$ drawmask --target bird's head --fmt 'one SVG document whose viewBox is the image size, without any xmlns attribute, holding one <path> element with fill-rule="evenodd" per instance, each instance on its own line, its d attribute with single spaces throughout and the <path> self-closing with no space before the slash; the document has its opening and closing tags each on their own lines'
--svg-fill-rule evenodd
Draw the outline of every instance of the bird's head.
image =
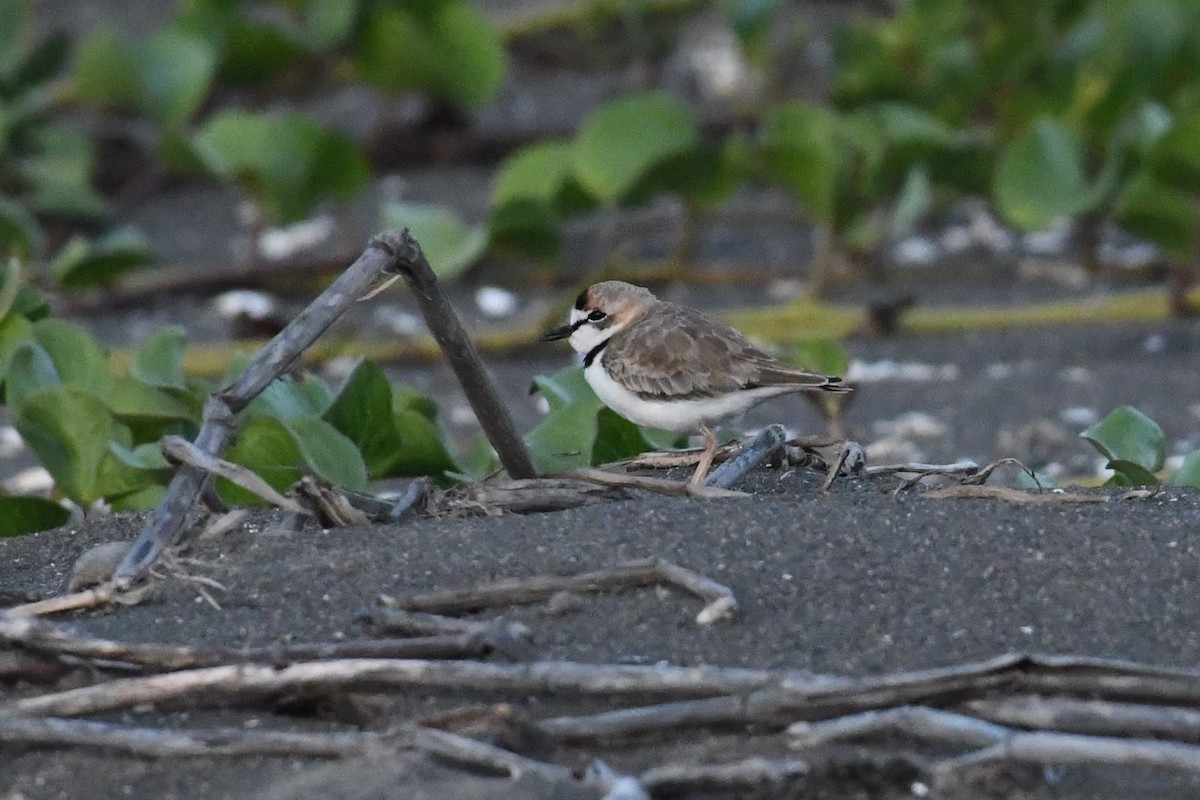
<svg viewBox="0 0 1200 800">
<path fill-rule="evenodd" d="M 567 324 L 548 331 L 541 337 L 541 341 L 552 341 L 567 338 L 575 351 L 582 353 L 587 353 L 622 329 L 647 310 L 657 299 L 648 289 L 619 281 L 606 281 L 590 286 L 578 295 Z"/>
</svg>

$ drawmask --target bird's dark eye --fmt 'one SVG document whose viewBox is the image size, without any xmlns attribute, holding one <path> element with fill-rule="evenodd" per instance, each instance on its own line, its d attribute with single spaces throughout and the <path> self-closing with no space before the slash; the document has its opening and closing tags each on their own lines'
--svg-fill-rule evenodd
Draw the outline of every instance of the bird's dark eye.
<svg viewBox="0 0 1200 800">
<path fill-rule="evenodd" d="M 601 320 L 607 316 L 606 313 L 598 309 L 593 310 L 589 313 L 587 318 L 591 321 L 597 321 Z"/>
</svg>

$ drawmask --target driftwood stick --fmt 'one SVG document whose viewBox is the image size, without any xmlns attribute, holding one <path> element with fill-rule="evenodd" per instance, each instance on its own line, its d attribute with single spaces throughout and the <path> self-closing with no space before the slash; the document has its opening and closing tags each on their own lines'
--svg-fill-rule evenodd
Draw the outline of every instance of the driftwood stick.
<svg viewBox="0 0 1200 800">
<path fill-rule="evenodd" d="M 152 584 L 146 584 L 126 590 L 117 589 L 111 581 L 92 588 L 9 607 L 0 612 L 0 619 L 33 616 L 39 616 L 106 605 L 113 603 L 133 605 L 141 601 L 152 588 Z"/>
<path fill-rule="evenodd" d="M 410 596 L 396 601 L 398 605 L 408 610 L 448 614 L 463 613 L 491 607 L 543 602 L 559 592 L 587 593 L 667 583 L 678 587 L 699 597 L 709 603 L 696 619 L 702 624 L 708 624 L 736 609 L 736 601 L 730 589 L 702 575 L 657 558 L 646 558 L 623 563 L 611 568 L 565 576 L 540 576 L 505 580 L 473 588 Z"/>
<path fill-rule="evenodd" d="M 724 489 L 728 489 L 747 473 L 755 468 L 774 454 L 781 453 L 787 437 L 782 425 L 771 425 L 758 433 L 752 441 L 707 477 L 706 485 Z"/>
<path fill-rule="evenodd" d="M 1061 697 L 1049 697 L 1034 695 L 1019 695 L 1010 697 L 971 700 L 961 706 L 966 713 L 998 724 L 1022 728 L 1049 730 L 1088 735 L 1167 739 L 1200 745 L 1200 711 L 1189 708 Z"/>
<path fill-rule="evenodd" d="M 277 666 L 297 662 L 353 658 L 409 659 L 451 659 L 484 657 L 495 649 L 489 638 L 490 631 L 464 631 L 449 635 L 436 635 L 418 638 L 358 640 L 325 643 L 297 643 L 256 648 L 237 649 L 144 643 L 125 643 L 75 634 L 53 624 L 34 617 L 0 618 L 0 641 L 16 645 L 33 652 L 111 664 L 131 665 L 147 670 L 163 672 L 240 663 L 267 663 Z"/>
<path fill-rule="evenodd" d="M 918 463 L 866 466 L 863 471 L 866 476 L 873 477 L 905 473 L 917 474 L 915 473 L 950 475 L 973 475 L 980 469 L 976 462 L 967 460 L 948 464 L 936 464 Z"/>
<path fill-rule="evenodd" d="M 640 489 L 663 495 L 681 497 L 687 496 L 703 499 L 743 498 L 750 496 L 743 492 L 704 485 L 697 485 L 659 478 L 609 472 L 595 468 L 579 468 L 566 472 L 566 477 L 578 478 L 603 485 Z"/>
<path fill-rule="evenodd" d="M 778 681 L 786 675 L 772 671 L 730 668 L 600 665 L 565 662 L 535 662 L 524 664 L 491 664 L 468 661 L 437 661 L 410 659 L 342 659 L 296 664 L 279 669 L 255 663 L 205 668 L 144 677 L 120 679 L 97 685 L 9 701 L 0 705 L 0 715 L 77 716 L 147 704 L 182 701 L 205 706 L 224 703 L 231 698 L 257 699 L 316 688 L 324 690 L 392 690 L 413 688 L 602 695 L 636 695 L 664 697 L 700 697 L 743 692 Z"/>
<path fill-rule="evenodd" d="M 86 720 L 0 716 L 0 743 L 37 747 L 87 747 L 142 757 L 262 756 L 317 757 L 335 758 L 361 754 L 382 740 L 379 735 L 365 732 L 316 734 L 230 728 L 186 730 L 136 727 Z"/>
<path fill-rule="evenodd" d="M 619 487 L 601 485 L 590 481 L 568 478 L 536 478 L 515 480 L 490 480 L 460 486 L 441 492 L 433 492 L 428 506 L 433 514 L 468 515 L 508 513 L 535 513 L 561 510 L 629 498 L 631 493 Z"/>
<path fill-rule="evenodd" d="M 406 234 L 382 234 L 373 238 L 358 259 L 305 309 L 300 313 L 256 355 L 244 373 L 230 385 L 210 396 L 205 405 L 199 432 L 193 444 L 201 451 L 218 457 L 234 438 L 234 417 L 274 380 L 291 368 L 321 335 L 388 270 L 397 270 L 399 261 L 411 253 L 405 245 L 413 240 Z M 161 553 L 180 539 L 209 474 L 194 466 L 184 465 L 178 468 L 163 498 L 114 573 L 114 581 L 124 589 L 144 578 Z"/>
<path fill-rule="evenodd" d="M 638 781 L 651 793 L 657 795 L 683 794 L 692 792 L 750 790 L 781 786 L 805 776 L 810 770 L 808 762 L 798 759 L 749 758 L 741 761 L 721 764 L 682 765 L 667 765 L 653 768 L 641 774 Z"/>
<path fill-rule="evenodd" d="M 786 730 L 790 746 L 797 749 L 805 749 L 864 737 L 904 736 L 972 749 L 989 746 L 1005 740 L 1011 734 L 1011 729 L 964 715 L 918 706 L 903 706 L 864 712 L 816 722 L 803 721 L 791 724 Z"/>
<path fill-rule="evenodd" d="M 430 331 L 443 351 L 488 439 L 510 477 L 517 479 L 536 477 L 537 473 L 527 450 L 506 408 L 500 400 L 474 343 L 442 291 L 436 277 L 418 243 L 408 232 L 404 230 L 395 245 L 398 256 L 386 266 L 385 271 L 402 276 L 417 300 Z"/>
<path fill-rule="evenodd" d="M 490 744 L 446 731 L 419 726 L 405 729 L 399 733 L 401 743 L 426 754 L 478 769 L 500 774 L 515 779 L 527 774 L 537 775 L 552 782 L 578 780 L 568 768 L 532 759 Z"/>
<path fill-rule="evenodd" d="M 1068 492 L 1034 492 L 1002 486 L 970 485 L 955 485 L 923 492 L 920 497 L 931 499 L 980 499 L 1001 500 L 1014 503 L 1029 505 L 1084 504 L 1108 502 L 1111 498 L 1103 494 L 1088 494 Z"/>
</svg>

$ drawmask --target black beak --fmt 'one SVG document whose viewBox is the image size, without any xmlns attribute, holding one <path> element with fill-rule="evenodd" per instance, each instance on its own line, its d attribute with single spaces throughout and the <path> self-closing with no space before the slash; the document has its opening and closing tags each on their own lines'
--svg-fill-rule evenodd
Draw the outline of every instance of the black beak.
<svg viewBox="0 0 1200 800">
<path fill-rule="evenodd" d="M 544 333 L 539 339 L 540 342 L 544 342 L 555 341 L 567 338 L 575 331 L 575 326 L 568 324 L 550 330 Z"/>
</svg>

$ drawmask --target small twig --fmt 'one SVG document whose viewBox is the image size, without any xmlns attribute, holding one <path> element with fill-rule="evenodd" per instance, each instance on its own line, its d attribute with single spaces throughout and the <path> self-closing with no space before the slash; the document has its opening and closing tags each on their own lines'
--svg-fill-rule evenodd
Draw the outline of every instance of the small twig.
<svg viewBox="0 0 1200 800">
<path fill-rule="evenodd" d="M 278 492 L 256 473 L 244 466 L 232 463 L 205 452 L 192 443 L 179 436 L 170 435 L 164 438 L 159 445 L 161 451 L 168 460 L 178 464 L 185 464 L 209 474 L 224 478 L 245 490 L 286 511 L 295 512 L 304 512 L 305 508 L 295 500 L 285 496 Z"/>
<path fill-rule="evenodd" d="M 948 475 L 968 475 L 975 474 L 979 469 L 978 463 L 971 461 L 962 461 L 944 465 L 920 463 L 898 464 L 866 466 L 863 471 L 867 477 L 876 477 L 901 473 L 918 473 Z"/>
<path fill-rule="evenodd" d="M 956 485 L 923 492 L 920 497 L 932 499 L 982 499 L 1001 500 L 1020 504 L 1041 505 L 1104 503 L 1111 499 L 1107 495 L 1061 492 L 1044 492 L 1038 493 L 1006 487 L 996 486 Z"/>
<path fill-rule="evenodd" d="M 506 580 L 473 588 L 410 596 L 396 600 L 398 605 L 408 610 L 441 613 L 463 613 L 491 607 L 543 602 L 559 592 L 581 593 L 596 592 L 666 583 L 677 586 L 705 600 L 708 604 L 696 619 L 701 624 L 708 624 L 736 609 L 736 601 L 730 589 L 697 573 L 657 558 L 648 558 L 628 562 L 606 569 L 565 576 L 539 576 Z"/>
<path fill-rule="evenodd" d="M 618 469 L 626 470 L 651 469 L 668 469 L 687 466 L 693 467 L 698 463 L 705 448 L 691 448 L 678 450 L 647 452 L 630 458 L 604 464 L 600 468 L 607 471 Z M 720 464 L 728 460 L 737 448 L 737 444 L 726 444 L 717 448 L 713 460 L 713 464 Z"/>
<path fill-rule="evenodd" d="M 728 489 L 742 477 L 774 454 L 781 452 L 787 437 L 782 425 L 771 425 L 763 430 L 747 445 L 708 476 L 706 485 L 724 489 Z"/>
<path fill-rule="evenodd" d="M 93 608 L 114 603 L 125 605 L 133 605 L 141 602 L 152 588 L 150 584 L 126 590 L 117 589 L 113 583 L 109 582 L 93 588 L 6 608 L 0 614 L 0 619 L 15 617 L 42 616 L 67 611 Z"/>
<path fill-rule="evenodd" d="M 962 478 L 962 483 L 968 485 L 985 483 L 996 469 L 1002 466 L 1015 466 L 1031 478 L 1038 487 L 1042 488 L 1036 472 L 1027 467 L 1018 459 L 1009 457 L 997 460 L 988 464 L 973 475 L 968 475 Z"/>
<path fill-rule="evenodd" d="M 864 449 L 857 442 L 847 441 L 842 443 L 836 458 L 829 466 L 821 488 L 822 492 L 828 492 L 838 477 L 844 474 L 859 474 L 863 472 L 866 458 Z"/>
<path fill-rule="evenodd" d="M 293 366 L 302 355 L 387 269 L 395 270 L 399 262 L 410 254 L 405 245 L 413 241 L 409 235 L 385 234 L 373 238 L 358 259 L 317 298 L 259 351 L 241 376 L 230 385 L 210 396 L 205 405 L 200 428 L 194 443 L 199 451 L 219 457 L 234 438 L 234 417 L 273 381 Z M 127 588 L 144 577 L 162 552 L 177 542 L 185 529 L 189 515 L 208 480 L 208 472 L 185 464 L 177 470 L 163 498 L 141 531 L 113 577 L 119 588 Z"/>
<path fill-rule="evenodd" d="M 399 732 L 401 742 L 420 752 L 456 763 L 517 779 L 526 774 L 536 775 L 552 782 L 568 781 L 579 782 L 568 768 L 535 760 L 489 744 L 442 730 L 422 727 L 411 727 Z"/>
<path fill-rule="evenodd" d="M 428 509 L 432 514 L 465 515 L 512 513 L 536 513 L 561 510 L 629 498 L 631 493 L 619 487 L 603 486 L 591 481 L 568 478 L 537 478 L 520 480 L 491 480 L 458 486 L 444 492 L 434 492 L 429 500 Z"/>
<path fill-rule="evenodd" d="M 446 636 L 467 635 L 485 643 L 497 655 L 512 661 L 532 661 L 539 653 L 533 644 L 532 635 L 528 627 L 520 623 L 505 622 L 499 619 L 489 622 L 482 622 L 420 612 L 414 612 L 384 605 L 374 609 L 365 616 L 377 631 L 406 636 Z"/>
<path fill-rule="evenodd" d="M 404 231 L 393 244 L 397 257 L 385 266 L 387 272 L 402 276 L 417 300 L 428 327 L 446 357 L 491 445 L 511 478 L 520 479 L 536 477 L 537 473 L 529 454 L 506 408 L 499 397 L 474 343 L 442 291 L 437 279 L 418 243 L 408 232 Z"/>
<path fill-rule="evenodd" d="M 902 706 L 880 710 L 868 711 L 816 722 L 803 721 L 791 724 L 786 731 L 790 746 L 797 749 L 807 749 L 852 739 L 901 735 L 966 748 L 980 748 L 1003 740 L 1011 733 L 1008 728 L 964 715 L 921 706 Z"/>
<path fill-rule="evenodd" d="M 338 758 L 362 753 L 381 742 L 381 735 L 365 732 L 349 732 L 316 734 L 230 728 L 184 730 L 135 727 L 86 720 L 0 716 L 0 743 L 37 747 L 83 747 L 119 752 L 140 757 L 276 756 Z"/>
<path fill-rule="evenodd" d="M 653 794 L 683 794 L 691 792 L 749 790 L 782 786 L 808 774 L 810 770 L 807 762 L 799 759 L 781 759 L 750 758 L 726 764 L 668 765 L 653 768 L 643 773 L 639 778 L 640 783 Z"/>
<path fill-rule="evenodd" d="M 594 468 L 580 468 L 566 472 L 566 477 L 578 478 L 602 485 L 640 489 L 663 495 L 680 497 L 687 496 L 703 499 L 743 498 L 750 496 L 745 493 L 713 486 L 699 485 L 651 477 L 616 473 Z"/>
</svg>

